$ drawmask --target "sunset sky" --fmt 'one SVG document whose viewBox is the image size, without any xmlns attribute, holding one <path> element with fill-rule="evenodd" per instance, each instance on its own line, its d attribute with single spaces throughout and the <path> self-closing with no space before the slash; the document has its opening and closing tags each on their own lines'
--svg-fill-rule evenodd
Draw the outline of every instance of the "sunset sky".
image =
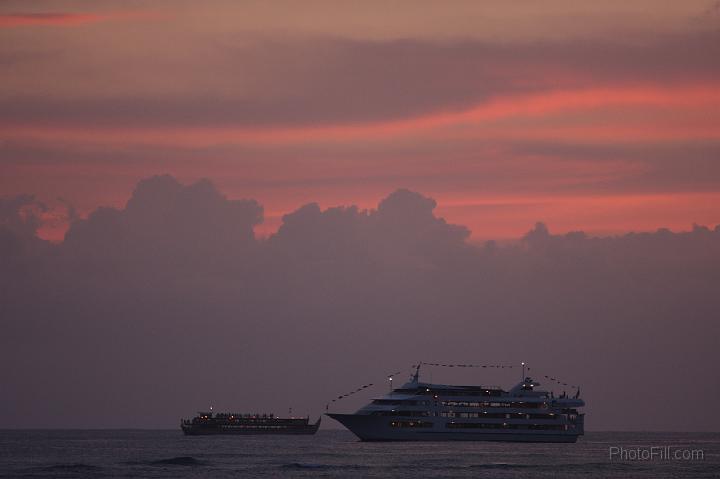
<svg viewBox="0 0 720 479">
<path fill-rule="evenodd" d="M 387 374 L 417 362 L 515 364 L 525 361 L 538 371 L 581 385 L 588 400 L 588 430 L 719 431 L 720 417 L 708 414 L 719 398 L 720 276 L 720 2 L 710 0 L 230 1 L 4 1 L 0 10 L 0 366 L 0 427 L 175 427 L 179 418 L 210 405 L 244 411 L 296 411 L 318 417 L 328 400 L 368 382 L 385 385 Z M 449 377 L 436 370 L 434 380 L 512 386 L 517 377 Z M 358 395 L 343 408 L 360 407 L 370 397 Z M 695 407 L 677 410 L 691 393 Z"/>
<path fill-rule="evenodd" d="M 48 206 L 40 236 L 61 241 L 69 220 L 103 205 L 122 207 L 139 179 L 166 172 L 187 183 L 208 177 L 230 198 L 253 198 L 264 206 L 264 222 L 255 229 L 260 236 L 275 232 L 284 215 L 313 200 L 323 207 L 354 204 L 368 209 L 400 186 L 436 198 L 438 215 L 468 227 L 474 240 L 517 238 L 541 220 L 558 232 L 581 230 L 595 234 L 691 229 L 693 223 L 713 225 L 720 221 L 720 3 L 704 0 L 656 0 L 585 2 L 558 0 L 539 2 L 474 1 L 308 2 L 222 1 L 89 2 L 61 1 L 4 1 L 0 12 L 0 196 L 33 193 Z"/>
</svg>

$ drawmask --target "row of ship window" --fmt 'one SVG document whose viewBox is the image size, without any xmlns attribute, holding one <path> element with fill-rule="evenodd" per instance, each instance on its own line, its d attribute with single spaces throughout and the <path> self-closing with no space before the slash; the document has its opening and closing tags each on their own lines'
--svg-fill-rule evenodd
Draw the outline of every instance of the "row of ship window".
<svg viewBox="0 0 720 479">
<path fill-rule="evenodd" d="M 419 389 L 399 389 L 395 391 L 399 393 L 423 395 L 431 395 L 440 394 L 444 396 L 499 396 L 503 394 L 503 391 L 495 389 L 479 390 L 437 390 L 425 388 L 421 388 Z"/>
<path fill-rule="evenodd" d="M 239 424 L 237 425 L 221 425 L 220 427 L 223 429 L 291 429 L 291 427 L 284 425 L 274 425 L 252 424 Z"/>
<path fill-rule="evenodd" d="M 263 418 L 248 417 L 250 418 L 242 417 L 222 417 L 218 416 L 213 418 L 209 418 L 203 417 L 199 418 L 195 418 L 191 421 L 185 421 L 185 423 L 190 423 L 194 424 L 203 423 L 233 423 L 237 422 L 244 423 L 274 423 L 272 424 L 280 423 L 284 424 L 303 421 L 300 419 L 272 418 L 269 417 Z"/>
<path fill-rule="evenodd" d="M 504 408 L 547 408 L 547 403 L 543 402 L 516 402 L 462 401 L 447 400 L 437 401 L 415 400 L 402 400 L 376 399 L 371 403 L 378 405 L 437 405 L 453 407 L 481 407 Z"/>
<path fill-rule="evenodd" d="M 213 417 L 218 418 L 251 418 L 256 419 L 254 418 L 261 419 L 259 418 L 265 419 L 269 418 L 270 419 L 276 419 L 274 413 L 266 414 L 249 414 L 227 413 L 218 413 Z"/>
<path fill-rule="evenodd" d="M 542 430 L 567 430 L 569 425 L 557 424 L 519 424 L 497 423 L 473 423 L 449 422 L 445 424 L 445 428 L 458 429 L 519 429 Z M 400 428 L 432 428 L 434 423 L 427 421 L 391 421 L 389 426 Z"/>
<path fill-rule="evenodd" d="M 442 411 L 433 413 L 429 411 L 374 411 L 371 415 L 380 416 L 394 416 L 417 417 L 426 417 L 433 416 L 440 417 L 463 418 L 491 418 L 536 419 L 555 419 L 557 416 L 553 414 L 504 413 L 472 412 L 464 412 Z"/>
<path fill-rule="evenodd" d="M 516 413 L 497 413 L 475 412 L 457 412 L 443 411 L 439 413 L 439 417 L 471 418 L 501 418 L 532 419 L 555 419 L 556 415 L 554 414 L 538 414 Z"/>
<path fill-rule="evenodd" d="M 461 401 L 440 401 L 440 405 L 454 407 L 482 407 L 505 408 L 546 408 L 548 403 L 530 402 L 483 402 Z"/>
</svg>

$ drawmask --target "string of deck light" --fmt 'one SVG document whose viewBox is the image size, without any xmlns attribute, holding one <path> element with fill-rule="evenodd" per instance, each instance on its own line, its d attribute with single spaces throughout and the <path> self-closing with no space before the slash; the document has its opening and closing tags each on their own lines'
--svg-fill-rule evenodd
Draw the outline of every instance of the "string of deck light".
<svg viewBox="0 0 720 479">
<path fill-rule="evenodd" d="M 456 368 L 484 368 L 511 369 L 523 367 L 528 373 L 532 369 L 524 363 L 520 366 L 515 365 L 479 364 L 451 364 L 433 363 L 421 362 L 417 365 L 412 366 L 415 368 L 423 365 L 439 367 Z M 338 401 L 362 391 L 374 385 L 372 382 L 359 387 L 356 389 L 345 394 L 340 395 L 326 404 L 326 410 L 328 410 L 331 403 Z M 579 391 L 579 386 L 563 382 L 557 378 L 546 375 L 541 375 L 546 379 L 560 385 L 570 387 Z M 401 373 L 401 371 L 386 375 L 390 382 L 391 392 L 393 377 Z"/>
<path fill-rule="evenodd" d="M 526 371 L 531 371 L 531 367 L 524 365 L 523 366 L 511 365 L 492 365 L 470 364 L 449 364 L 433 363 L 421 362 L 420 365 L 426 365 L 439 367 L 458 368 L 508 368 L 510 369 L 523 367 L 524 366 Z M 557 378 L 546 375 L 541 375 L 546 379 L 559 385 L 570 387 L 575 389 L 579 389 L 579 386 L 564 382 Z"/>
<path fill-rule="evenodd" d="M 368 384 L 361 386 L 354 390 L 348 393 L 338 396 L 330 401 L 330 402 L 326 404 L 326 410 L 328 410 L 331 403 L 338 401 L 340 401 L 345 398 L 351 396 L 368 388 L 373 386 L 375 383 L 368 383 Z M 401 373 L 400 371 L 387 375 L 388 380 L 391 382 L 393 377 Z"/>
<path fill-rule="evenodd" d="M 443 367 L 456 368 L 454 367 L 463 368 L 513 368 L 519 366 L 509 365 L 490 365 L 468 364 L 451 364 L 431 363 L 423 362 L 419 365 L 427 365 L 432 366 Z M 528 366 L 527 370 L 531 370 Z"/>
<path fill-rule="evenodd" d="M 542 375 L 542 377 L 546 378 L 546 379 L 555 383 L 559 385 L 567 386 L 577 390 L 578 388 L 579 390 L 579 386 L 563 382 L 557 378 L 551 377 L 547 375 Z"/>
<path fill-rule="evenodd" d="M 330 404 L 341 400 L 345 398 L 353 395 L 357 393 L 374 385 L 373 383 L 370 383 L 363 385 L 356 389 L 352 391 L 345 394 L 343 394 L 331 400 L 330 403 L 326 404 L 326 410 L 328 410 Z"/>
</svg>

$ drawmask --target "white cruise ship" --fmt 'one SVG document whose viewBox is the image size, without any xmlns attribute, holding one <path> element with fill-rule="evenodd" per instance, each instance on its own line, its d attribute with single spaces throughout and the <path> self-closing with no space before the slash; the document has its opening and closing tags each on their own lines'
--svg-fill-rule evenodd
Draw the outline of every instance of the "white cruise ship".
<svg viewBox="0 0 720 479">
<path fill-rule="evenodd" d="M 363 441 L 413 441 L 424 440 L 435 441 L 458 440 L 534 442 L 576 442 L 577 437 L 584 434 L 584 414 L 578 412 L 578 408 L 586 405 L 577 392 L 572 398 L 564 395 L 556 397 L 550 392 L 536 389 L 540 384 L 529 376 L 508 391 L 496 387 L 443 385 L 419 382 L 419 364 L 410 382 L 373 401 L 352 414 L 326 413 L 332 418 L 340 422 Z"/>
</svg>

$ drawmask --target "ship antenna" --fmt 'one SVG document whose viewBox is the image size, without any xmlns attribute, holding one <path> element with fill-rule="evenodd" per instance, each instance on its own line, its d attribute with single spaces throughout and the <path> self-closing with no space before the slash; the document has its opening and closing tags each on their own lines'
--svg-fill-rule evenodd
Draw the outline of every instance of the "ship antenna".
<svg viewBox="0 0 720 479">
<path fill-rule="evenodd" d="M 419 373 L 422 362 L 418 362 L 415 373 L 412 377 L 412 382 L 417 383 L 419 380 Z"/>
<path fill-rule="evenodd" d="M 521 363 L 522 367 L 522 376 L 521 381 L 524 382 L 525 380 L 525 362 L 523 362 Z"/>
</svg>

